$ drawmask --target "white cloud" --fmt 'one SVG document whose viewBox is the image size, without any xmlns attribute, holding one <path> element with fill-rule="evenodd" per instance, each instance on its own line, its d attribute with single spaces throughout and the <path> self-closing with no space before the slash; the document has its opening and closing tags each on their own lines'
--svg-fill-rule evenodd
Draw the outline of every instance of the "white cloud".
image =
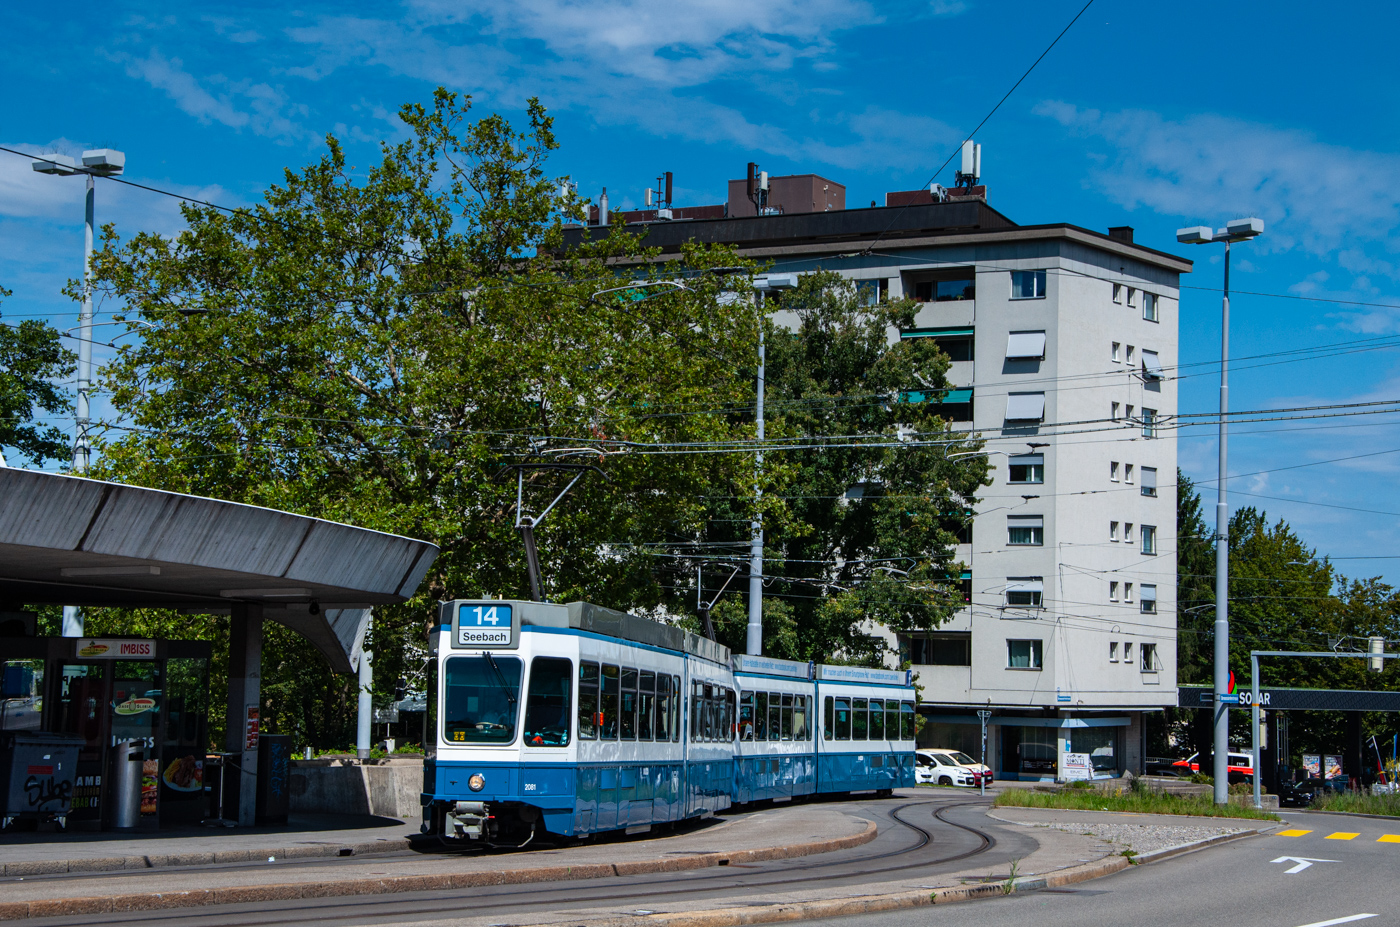
<svg viewBox="0 0 1400 927">
<path fill-rule="evenodd" d="M 202 81 L 187 71 L 181 59 L 164 57 L 157 49 L 151 49 L 144 59 L 122 54 L 116 57 L 125 64 L 128 75 L 145 81 L 153 87 L 166 93 L 181 110 L 205 123 L 216 122 L 238 130 L 248 129 L 258 135 L 283 140 L 310 139 L 315 136 L 290 117 L 306 115 L 306 107 L 291 102 L 282 90 L 263 82 L 232 81 L 221 75 L 210 75 Z"/>
<path fill-rule="evenodd" d="M 1113 156 L 1090 172 L 1090 184 L 1127 208 L 1142 206 L 1191 221 L 1219 220 L 1223 217 L 1259 215 L 1269 223 L 1269 233 L 1257 245 L 1265 250 L 1280 251 L 1298 246 L 1317 256 L 1328 256 L 1345 244 L 1366 242 L 1389 251 L 1400 250 L 1400 154 L 1356 150 L 1323 142 L 1307 133 L 1205 113 L 1175 120 L 1147 110 L 1101 111 L 1048 100 L 1035 107 L 1034 112 L 1055 120 L 1080 137 L 1108 144 Z"/>
</svg>

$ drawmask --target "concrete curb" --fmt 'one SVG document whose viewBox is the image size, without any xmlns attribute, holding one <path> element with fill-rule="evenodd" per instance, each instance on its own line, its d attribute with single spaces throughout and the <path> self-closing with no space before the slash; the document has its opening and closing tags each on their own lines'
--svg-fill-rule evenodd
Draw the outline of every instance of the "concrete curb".
<svg viewBox="0 0 1400 927">
<path fill-rule="evenodd" d="M 251 850 L 231 850 L 185 853 L 57 860 L 34 860 L 0 864 L 0 876 L 17 877 L 71 873 L 89 873 L 263 861 L 270 857 L 281 859 L 329 858 L 402 851 L 410 847 L 408 838 L 393 838 L 361 843 L 309 845 Z"/>
<path fill-rule="evenodd" d="M 873 841 L 878 832 L 877 824 L 867 821 L 865 829 L 854 835 L 794 845 L 631 862 L 448 874 L 248 886 L 205 890 L 135 893 L 110 896 L 0 903 L 0 920 L 97 914 L 346 896 L 463 889 L 483 886 L 594 879 L 652 873 L 683 871 L 751 862 L 795 858 L 857 847 Z"/>
<path fill-rule="evenodd" d="M 1367 813 L 1330 811 L 1319 809 L 1297 808 L 1282 809 L 1280 813 L 1298 813 L 1315 814 L 1384 820 L 1400 823 L 1400 816 L 1372 814 Z"/>
</svg>

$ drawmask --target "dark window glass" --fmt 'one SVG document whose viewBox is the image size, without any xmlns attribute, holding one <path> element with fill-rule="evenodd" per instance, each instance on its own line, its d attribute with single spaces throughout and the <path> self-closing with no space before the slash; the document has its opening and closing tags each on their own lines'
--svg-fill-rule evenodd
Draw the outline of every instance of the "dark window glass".
<svg viewBox="0 0 1400 927">
<path fill-rule="evenodd" d="M 518 658 L 492 655 L 488 652 L 478 656 L 452 657 L 445 662 L 445 705 L 443 715 L 443 734 L 446 741 L 454 743 L 509 743 L 514 740 L 523 663 Z"/>
<path fill-rule="evenodd" d="M 769 727 L 768 716 L 769 693 L 765 692 L 758 692 L 756 698 L 756 726 L 755 739 L 760 741 L 767 740 Z"/>
<path fill-rule="evenodd" d="M 807 711 L 807 697 L 803 695 L 796 695 L 794 701 L 793 726 L 794 724 L 793 737 L 794 741 L 806 741 L 810 739 L 810 726 Z"/>
<path fill-rule="evenodd" d="M 599 667 L 597 663 L 581 662 L 579 666 L 579 697 L 577 715 L 579 738 L 591 740 L 597 738 L 599 703 Z"/>
<path fill-rule="evenodd" d="M 868 703 L 866 699 L 856 698 L 853 703 L 852 720 L 852 739 L 859 741 L 868 740 Z"/>
<path fill-rule="evenodd" d="M 793 696 L 790 694 L 782 694 L 781 739 L 784 741 L 789 741 L 793 739 Z"/>
<path fill-rule="evenodd" d="M 672 697 L 670 693 L 670 675 L 662 673 L 657 676 L 657 692 L 656 699 L 654 736 L 657 741 L 669 741 L 671 736 L 670 713 L 670 703 Z"/>
<path fill-rule="evenodd" d="M 681 701 L 682 690 L 680 676 L 672 676 L 671 693 L 671 738 L 673 742 L 679 742 L 681 734 L 681 721 L 684 711 Z"/>
<path fill-rule="evenodd" d="M 837 698 L 835 704 L 835 729 L 837 741 L 851 741 L 851 715 L 850 700 L 845 698 Z"/>
<path fill-rule="evenodd" d="M 869 740 L 876 741 L 885 739 L 884 724 L 884 704 L 882 700 L 872 699 L 869 703 Z"/>
<path fill-rule="evenodd" d="M 831 696 L 827 696 L 824 701 L 824 716 L 823 739 L 829 741 L 833 739 L 835 730 L 833 699 Z"/>
<path fill-rule="evenodd" d="M 778 742 L 781 738 L 781 727 L 782 697 L 780 693 L 769 693 L 768 727 L 768 740 Z"/>
<path fill-rule="evenodd" d="M 898 740 L 900 731 L 900 706 L 898 702 L 892 699 L 885 702 L 885 727 L 887 739 L 892 740 Z"/>
<path fill-rule="evenodd" d="M 656 675 L 654 671 L 640 671 L 639 676 L 638 713 L 637 723 L 638 739 L 643 740 L 651 740 L 653 736 L 653 719 L 655 708 L 655 693 Z"/>
<path fill-rule="evenodd" d="M 621 739 L 626 740 L 637 740 L 638 684 L 638 673 L 636 669 L 630 668 L 623 668 L 621 672 L 621 680 L 620 684 L 621 694 L 620 717 Z"/>
<path fill-rule="evenodd" d="M 1012 292 L 1011 299 L 1019 299 L 1042 298 L 1046 296 L 1046 270 L 1036 271 L 1015 271 L 1011 273 Z"/>
<path fill-rule="evenodd" d="M 601 719 L 601 740 L 618 740 L 619 726 L 619 684 L 620 668 L 613 665 L 603 665 L 600 709 Z"/>
<path fill-rule="evenodd" d="M 532 660 L 525 716 L 524 739 L 525 746 L 566 746 L 570 741 L 570 730 L 572 663 L 567 658 L 537 657 Z"/>
<path fill-rule="evenodd" d="M 754 692 L 747 692 L 742 694 L 739 705 L 739 719 L 740 739 L 746 741 L 754 741 L 754 709 L 756 698 Z"/>
<path fill-rule="evenodd" d="M 942 351 L 948 355 L 950 360 L 954 362 L 974 361 L 974 339 L 970 336 L 949 337 L 938 337 L 934 339 Z"/>
<path fill-rule="evenodd" d="M 907 741 L 914 741 L 916 734 L 915 712 L 913 702 L 901 702 L 901 739 Z"/>
</svg>

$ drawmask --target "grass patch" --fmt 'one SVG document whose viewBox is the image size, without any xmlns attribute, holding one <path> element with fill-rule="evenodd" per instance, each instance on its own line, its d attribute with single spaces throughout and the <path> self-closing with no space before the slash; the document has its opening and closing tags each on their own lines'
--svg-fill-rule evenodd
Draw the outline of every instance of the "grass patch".
<svg viewBox="0 0 1400 927">
<path fill-rule="evenodd" d="M 1132 791 L 1121 794 L 1114 794 L 1078 789 L 1051 792 L 1017 789 L 1005 789 L 994 801 L 994 806 L 1058 809 L 1089 811 L 1112 811 L 1151 814 L 1174 814 L 1276 821 L 1278 817 L 1270 812 L 1232 804 L 1218 806 L 1207 796 L 1180 796 L 1167 794 Z"/>
<path fill-rule="evenodd" d="M 1383 815 L 1400 817 L 1400 795 L 1394 794 L 1368 795 L 1346 792 L 1319 795 L 1309 808 L 1317 810 Z"/>
</svg>

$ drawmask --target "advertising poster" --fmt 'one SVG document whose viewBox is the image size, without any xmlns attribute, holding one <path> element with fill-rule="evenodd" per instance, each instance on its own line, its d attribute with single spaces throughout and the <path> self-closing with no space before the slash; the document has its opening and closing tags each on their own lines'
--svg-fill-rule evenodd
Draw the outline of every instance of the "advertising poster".
<svg viewBox="0 0 1400 927">
<path fill-rule="evenodd" d="M 1065 753 L 1063 757 L 1062 772 L 1062 781 L 1090 780 L 1093 778 L 1092 758 L 1090 754 L 1082 753 Z"/>
<path fill-rule="evenodd" d="M 1331 779 L 1342 775 L 1342 760 L 1341 756 L 1331 755 L 1325 755 L 1325 774 L 1324 778 Z"/>
<path fill-rule="evenodd" d="M 1321 756 L 1316 754 L 1303 754 L 1302 763 L 1306 776 L 1310 778 L 1321 778 Z"/>
<path fill-rule="evenodd" d="M 156 814 L 158 810 L 159 788 L 158 784 L 159 760 L 149 758 L 144 760 L 143 764 L 140 813 L 144 815 Z"/>
</svg>

